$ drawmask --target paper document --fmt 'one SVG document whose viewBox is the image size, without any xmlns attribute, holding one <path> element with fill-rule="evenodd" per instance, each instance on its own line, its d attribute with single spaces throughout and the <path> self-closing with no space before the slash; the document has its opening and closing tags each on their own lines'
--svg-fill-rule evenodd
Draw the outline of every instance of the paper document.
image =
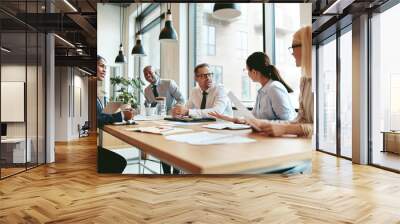
<svg viewBox="0 0 400 224">
<path fill-rule="evenodd" d="M 167 140 L 169 140 L 186 143 L 196 145 L 201 145 L 222 144 L 247 143 L 256 142 L 256 140 L 249 138 L 236 135 L 224 134 L 205 132 L 198 132 L 194 133 L 175 135 L 171 135 L 166 137 Z"/>
<path fill-rule="evenodd" d="M 228 94 L 228 96 L 229 98 L 237 109 L 238 111 L 236 112 L 239 117 L 250 118 L 255 118 L 253 114 L 248 110 L 246 106 L 244 106 L 238 98 L 230 91 Z"/>
<path fill-rule="evenodd" d="M 142 115 L 139 114 L 139 115 L 134 116 L 134 120 L 137 121 L 150 121 L 163 120 L 164 118 L 163 116 L 157 115 L 148 116 Z"/>
<path fill-rule="evenodd" d="M 120 111 L 120 107 L 124 104 L 121 102 L 108 102 L 106 106 L 103 110 L 104 113 L 109 114 L 114 114 Z"/>
<path fill-rule="evenodd" d="M 202 126 L 203 127 L 212 129 L 223 130 L 223 129 L 236 130 L 250 129 L 251 127 L 251 126 L 244 124 L 239 124 L 228 122 L 223 122 L 225 123 L 220 123 L 210 124 Z"/>
<path fill-rule="evenodd" d="M 170 126 L 188 126 L 199 125 L 199 123 L 195 122 L 180 122 L 164 121 L 158 121 L 157 123 L 161 125 Z"/>
<path fill-rule="evenodd" d="M 190 129 L 179 128 L 168 126 L 152 126 L 150 127 L 145 127 L 129 128 L 125 130 L 130 131 L 134 131 L 148 133 L 162 135 L 167 135 L 180 133 L 193 131 Z"/>
</svg>

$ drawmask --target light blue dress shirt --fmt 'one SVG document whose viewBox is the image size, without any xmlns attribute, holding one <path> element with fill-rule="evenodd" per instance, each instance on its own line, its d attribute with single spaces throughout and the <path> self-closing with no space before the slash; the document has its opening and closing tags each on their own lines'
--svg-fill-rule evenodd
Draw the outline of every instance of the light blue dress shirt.
<svg viewBox="0 0 400 224">
<path fill-rule="evenodd" d="M 179 89 L 179 88 L 174 80 L 164 79 L 158 79 L 155 84 L 157 86 L 156 88 L 158 93 L 160 97 L 166 97 L 166 103 L 167 111 L 171 111 L 170 110 L 175 104 L 175 103 L 184 105 L 185 101 Z M 146 104 L 151 104 L 151 103 L 156 101 L 152 88 L 152 84 L 149 84 L 145 89 L 144 91 L 145 101 Z"/>
<path fill-rule="evenodd" d="M 286 89 L 281 82 L 277 81 L 269 80 L 263 87 L 259 89 L 255 105 L 252 112 L 255 117 L 259 119 L 274 120 L 291 120 L 295 118 L 296 114 L 295 110 L 291 103 L 288 91 Z"/>
</svg>

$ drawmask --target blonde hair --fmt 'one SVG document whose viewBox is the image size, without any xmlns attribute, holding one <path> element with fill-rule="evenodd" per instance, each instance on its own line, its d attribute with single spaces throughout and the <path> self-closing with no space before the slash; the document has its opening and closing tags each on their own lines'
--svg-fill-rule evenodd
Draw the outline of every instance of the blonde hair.
<svg viewBox="0 0 400 224">
<path fill-rule="evenodd" d="M 294 33 L 293 38 L 293 42 L 298 43 L 296 44 L 301 44 L 301 64 L 302 76 L 311 77 L 312 69 L 312 35 L 311 26 L 305 26 L 300 29 Z"/>
</svg>

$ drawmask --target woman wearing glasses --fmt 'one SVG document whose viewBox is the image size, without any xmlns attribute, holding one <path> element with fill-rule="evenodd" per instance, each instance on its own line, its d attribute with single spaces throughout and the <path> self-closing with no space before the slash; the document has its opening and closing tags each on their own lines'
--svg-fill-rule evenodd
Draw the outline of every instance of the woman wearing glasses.
<svg viewBox="0 0 400 224">
<path fill-rule="evenodd" d="M 264 135 L 271 136 L 281 136 L 287 134 L 292 134 L 304 137 L 311 137 L 313 130 L 313 110 L 314 104 L 312 90 L 311 68 L 312 34 L 310 26 L 306 26 L 297 31 L 293 36 L 292 47 L 290 47 L 292 54 L 296 61 L 296 66 L 301 68 L 302 73 L 300 80 L 299 112 L 297 116 L 293 121 L 285 123 L 272 123 L 264 120 L 254 119 L 247 121 L 250 123 Z"/>
<path fill-rule="evenodd" d="M 246 63 L 248 75 L 253 81 L 261 84 L 261 87 L 258 91 L 256 102 L 252 111 L 255 118 L 269 120 L 290 120 L 294 119 L 296 115 L 295 110 L 290 101 L 289 93 L 293 92 L 292 88 L 283 80 L 275 66 L 272 65 L 268 56 L 262 52 L 255 52 L 247 58 Z M 245 120 L 240 118 L 226 116 L 216 113 L 210 113 L 213 117 L 237 123 L 245 123 Z"/>
</svg>

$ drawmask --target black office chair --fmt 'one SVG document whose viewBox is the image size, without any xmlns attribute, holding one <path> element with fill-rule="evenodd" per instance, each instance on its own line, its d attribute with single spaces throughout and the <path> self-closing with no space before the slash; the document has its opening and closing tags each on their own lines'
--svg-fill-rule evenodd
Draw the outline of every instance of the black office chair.
<svg viewBox="0 0 400 224">
<path fill-rule="evenodd" d="M 90 125 L 89 121 L 85 121 L 84 125 L 82 126 L 81 127 L 79 123 L 78 126 L 79 138 L 82 137 L 87 137 L 89 134 Z"/>
<path fill-rule="evenodd" d="M 122 173 L 127 165 L 127 161 L 121 156 L 114 152 L 104 148 L 98 146 L 97 163 L 97 167 L 98 173 Z"/>
</svg>

